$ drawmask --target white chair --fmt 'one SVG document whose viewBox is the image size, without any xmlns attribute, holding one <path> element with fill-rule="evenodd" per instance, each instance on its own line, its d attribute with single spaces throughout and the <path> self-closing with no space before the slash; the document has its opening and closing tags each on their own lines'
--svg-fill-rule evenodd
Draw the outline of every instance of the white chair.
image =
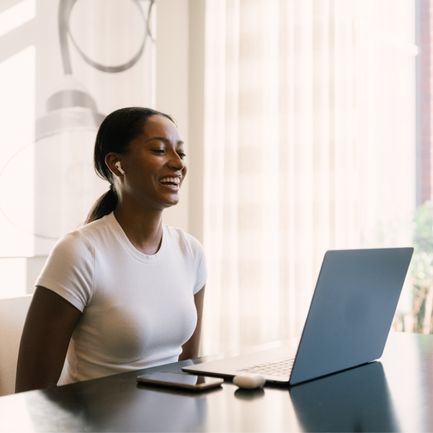
<svg viewBox="0 0 433 433">
<path fill-rule="evenodd" d="M 15 389 L 15 381 L 18 353 L 21 336 L 26 316 L 32 298 L 31 294 L 15 298 L 0 299 L 0 396 L 13 393 Z"/>
</svg>

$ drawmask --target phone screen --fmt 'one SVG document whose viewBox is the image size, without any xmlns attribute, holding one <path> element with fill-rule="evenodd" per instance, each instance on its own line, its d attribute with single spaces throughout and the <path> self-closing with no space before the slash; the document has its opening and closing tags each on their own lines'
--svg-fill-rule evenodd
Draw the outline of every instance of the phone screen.
<svg viewBox="0 0 433 433">
<path fill-rule="evenodd" d="M 188 374 L 164 372 L 156 372 L 152 373 L 147 373 L 137 377 L 137 382 L 145 384 L 150 384 L 173 387 L 189 389 L 198 391 L 216 387 L 221 385 L 224 381 L 220 378 L 201 376 Z"/>
</svg>

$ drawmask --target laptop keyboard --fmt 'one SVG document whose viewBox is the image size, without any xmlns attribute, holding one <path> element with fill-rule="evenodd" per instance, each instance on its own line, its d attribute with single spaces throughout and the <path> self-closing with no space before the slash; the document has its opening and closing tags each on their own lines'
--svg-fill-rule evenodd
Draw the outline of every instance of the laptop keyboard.
<svg viewBox="0 0 433 433">
<path fill-rule="evenodd" d="M 242 372 L 254 373 L 272 376 L 276 376 L 289 377 L 293 366 L 294 358 L 290 359 L 286 359 L 274 362 L 269 362 L 253 366 L 240 370 Z"/>
</svg>

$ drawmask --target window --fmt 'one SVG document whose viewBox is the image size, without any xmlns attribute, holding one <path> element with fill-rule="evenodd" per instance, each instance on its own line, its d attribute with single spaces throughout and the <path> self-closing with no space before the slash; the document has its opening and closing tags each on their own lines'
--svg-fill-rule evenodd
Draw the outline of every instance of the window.
<svg viewBox="0 0 433 433">
<path fill-rule="evenodd" d="M 416 201 L 416 131 L 415 64 L 418 51 L 415 36 L 415 2 L 388 0 L 247 0 L 207 0 L 205 92 L 205 199 L 204 240 L 210 272 L 205 329 L 206 353 L 296 335 L 302 327 L 324 252 L 329 249 L 412 245 L 413 241 L 413 223 Z M 413 299 L 413 275 L 411 270 L 394 325 L 399 329 L 408 329 Z"/>
</svg>

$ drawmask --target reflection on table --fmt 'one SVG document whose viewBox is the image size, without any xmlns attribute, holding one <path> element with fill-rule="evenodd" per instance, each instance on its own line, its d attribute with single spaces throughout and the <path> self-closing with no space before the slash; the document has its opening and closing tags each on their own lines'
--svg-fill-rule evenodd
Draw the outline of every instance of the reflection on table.
<svg viewBox="0 0 433 433">
<path fill-rule="evenodd" d="M 399 431 L 398 421 L 396 420 L 388 387 L 381 363 L 375 362 L 370 364 L 356 368 L 294 387 L 290 391 L 291 398 L 298 419 L 304 431 L 366 431 L 370 432 L 377 431 Z"/>
</svg>

